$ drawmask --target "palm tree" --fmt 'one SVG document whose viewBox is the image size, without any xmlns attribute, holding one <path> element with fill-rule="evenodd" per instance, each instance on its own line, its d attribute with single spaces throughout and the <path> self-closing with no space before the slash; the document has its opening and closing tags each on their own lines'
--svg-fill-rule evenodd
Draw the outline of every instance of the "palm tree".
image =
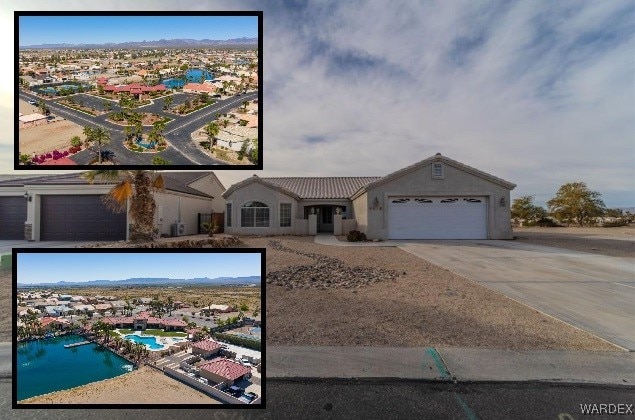
<svg viewBox="0 0 635 420">
<path fill-rule="evenodd" d="M 117 336 L 113 338 L 114 346 L 115 344 L 115 349 L 118 351 L 122 344 L 123 339 L 121 337 Z"/>
<path fill-rule="evenodd" d="M 169 96 L 165 98 L 165 104 L 167 109 L 169 109 L 174 99 L 174 97 L 173 96 Z"/>
<path fill-rule="evenodd" d="M 214 122 L 210 122 L 205 126 L 204 131 L 208 137 L 209 145 L 210 152 L 213 145 L 214 147 L 217 143 L 216 134 L 217 136 L 220 130 L 218 125 Z"/>
<path fill-rule="evenodd" d="M 102 162 L 102 153 L 101 155 L 102 146 L 110 143 L 111 137 L 110 132 L 102 127 L 98 127 L 91 130 L 91 140 L 97 144 L 98 154 L 98 163 L 101 164 Z"/>
<path fill-rule="evenodd" d="M 166 307 L 169 313 L 169 316 L 171 316 L 173 308 L 173 304 L 174 306 L 173 300 L 171 296 L 170 295 L 167 299 L 167 303 Z"/>
<path fill-rule="evenodd" d="M 157 121 L 153 124 L 154 128 L 155 129 L 156 129 L 160 136 L 162 134 L 166 127 L 166 124 L 164 120 L 159 120 L 161 121 Z"/>
<path fill-rule="evenodd" d="M 148 135 L 148 141 L 151 147 L 153 147 L 158 141 L 161 138 L 159 133 L 156 128 L 153 128 Z"/>
<path fill-rule="evenodd" d="M 123 170 L 119 171 L 97 170 L 84 173 L 83 177 L 92 183 L 99 179 L 106 181 L 119 181 L 110 191 L 107 196 L 107 202 L 114 211 L 125 211 L 129 199 L 130 203 L 129 214 L 133 221 L 130 230 L 130 239 L 134 241 L 153 241 L 154 220 L 156 205 L 152 191 L 164 189 L 164 181 L 161 174 L 143 170 Z"/>
</svg>

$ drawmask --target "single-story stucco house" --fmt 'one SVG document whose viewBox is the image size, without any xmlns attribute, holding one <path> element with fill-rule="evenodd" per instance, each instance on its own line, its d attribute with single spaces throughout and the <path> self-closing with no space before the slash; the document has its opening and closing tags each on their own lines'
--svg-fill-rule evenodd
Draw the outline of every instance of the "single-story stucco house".
<svg viewBox="0 0 635 420">
<path fill-rule="evenodd" d="M 130 221 L 127 211 L 120 213 L 111 212 L 102 201 L 102 197 L 112 189 L 115 183 L 89 183 L 81 177 L 79 173 L 69 174 L 20 177 L 16 179 L 0 180 L 0 240 L 23 239 L 37 241 L 69 240 L 80 241 L 104 241 L 123 240 L 128 238 Z M 165 189 L 154 193 L 156 204 L 155 225 L 159 234 L 172 235 L 175 227 L 180 235 L 196 234 L 199 230 L 199 214 L 222 213 L 224 209 L 223 200 L 212 200 L 220 196 L 225 189 L 213 172 L 162 172 L 165 182 Z"/>
<path fill-rule="evenodd" d="M 255 175 L 228 188 L 222 195 L 225 200 L 225 233 L 240 235 L 315 235 L 321 231 L 341 235 L 357 229 L 371 239 L 507 239 L 512 237 L 510 214 L 510 191 L 517 185 L 441 155 L 437 155 L 382 177 L 366 177 L 262 178 Z"/>
</svg>

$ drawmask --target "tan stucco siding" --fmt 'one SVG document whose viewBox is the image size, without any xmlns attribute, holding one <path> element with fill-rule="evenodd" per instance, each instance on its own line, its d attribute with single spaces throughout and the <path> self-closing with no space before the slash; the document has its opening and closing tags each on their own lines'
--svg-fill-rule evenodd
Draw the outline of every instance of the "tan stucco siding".
<svg viewBox="0 0 635 420">
<path fill-rule="evenodd" d="M 357 227 L 356 229 L 366 234 L 368 225 L 368 215 L 369 211 L 368 204 L 368 193 L 363 193 L 353 201 L 352 205 L 353 209 L 353 217 L 357 222 Z"/>
<path fill-rule="evenodd" d="M 214 197 L 212 205 L 212 209 L 214 213 L 221 213 L 225 211 L 225 201 L 222 195 L 225 189 L 215 178 L 211 173 L 203 178 L 197 180 L 189 184 L 189 186 Z"/>
<path fill-rule="evenodd" d="M 225 199 L 225 203 L 232 203 L 232 227 L 225 226 L 225 233 L 241 235 L 286 235 L 295 234 L 295 220 L 294 216 L 298 211 L 298 203 L 293 197 L 256 182 L 238 189 Z M 269 227 L 241 227 L 241 208 L 250 201 L 258 201 L 266 204 L 269 208 Z M 279 214 L 280 203 L 291 203 L 291 227 L 280 227 Z"/>
<path fill-rule="evenodd" d="M 168 192 L 164 193 L 156 193 L 155 196 L 156 205 L 155 222 L 160 234 L 171 234 L 171 225 L 179 220 L 179 197 L 180 199 L 180 208 L 181 222 L 186 225 L 186 235 L 198 234 L 198 213 L 211 213 L 213 201 L 211 198 L 195 197 L 177 193 Z"/>
<path fill-rule="evenodd" d="M 379 185 L 367 191 L 366 209 L 372 207 L 376 197 L 382 209 L 368 210 L 366 233 L 369 238 L 388 239 L 388 233 L 388 208 L 389 196 L 478 196 L 487 198 L 487 230 L 489 239 L 511 239 L 510 203 L 510 189 L 444 163 L 444 179 L 432 179 L 432 165 L 430 164 L 385 183 Z M 363 225 L 360 215 L 356 206 L 356 213 L 361 231 Z M 501 198 L 505 200 L 501 207 Z M 360 201 L 361 197 L 354 201 Z"/>
</svg>

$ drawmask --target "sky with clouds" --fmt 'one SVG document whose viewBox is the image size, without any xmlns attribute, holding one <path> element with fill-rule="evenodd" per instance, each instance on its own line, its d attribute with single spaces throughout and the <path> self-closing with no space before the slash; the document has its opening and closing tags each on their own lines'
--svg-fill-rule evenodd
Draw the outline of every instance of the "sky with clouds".
<svg viewBox="0 0 635 420">
<path fill-rule="evenodd" d="M 518 184 L 511 196 L 533 194 L 540 205 L 553 196 L 563 182 L 584 181 L 592 189 L 600 192 L 608 206 L 635 206 L 635 3 L 631 1 L 496 1 L 402 2 L 274 1 L 181 1 L 169 10 L 264 10 L 263 70 L 264 168 L 260 176 L 355 176 L 384 175 L 440 152 L 451 158 Z M 11 0 L 1 5 L 0 24 L 13 27 L 13 10 L 46 10 L 50 2 L 33 0 L 26 4 Z M 13 84 L 0 84 L 0 132 L 9 133 L 13 100 Z M 12 171 L 13 137 L 0 138 L 0 174 Z M 217 172 L 226 186 L 250 176 L 254 171 Z M 100 10 L 127 10 L 130 1 L 99 1 Z M 135 1 L 140 10 L 159 10 L 170 2 Z M 68 0 L 61 7 L 71 10 L 86 10 L 87 2 Z M 3 57 L 13 57 L 12 43 L 3 43 Z M 12 68 L 5 67 L 3 80 L 12 80 Z"/>
</svg>

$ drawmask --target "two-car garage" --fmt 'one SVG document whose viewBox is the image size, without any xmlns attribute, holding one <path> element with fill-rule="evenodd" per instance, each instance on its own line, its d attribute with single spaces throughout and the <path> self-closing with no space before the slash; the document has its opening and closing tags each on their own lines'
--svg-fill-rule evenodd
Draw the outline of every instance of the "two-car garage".
<svg viewBox="0 0 635 420">
<path fill-rule="evenodd" d="M 477 196 L 447 196 L 443 197 L 431 196 L 402 196 L 402 197 L 388 197 L 388 239 L 487 239 L 487 197 Z"/>
</svg>

